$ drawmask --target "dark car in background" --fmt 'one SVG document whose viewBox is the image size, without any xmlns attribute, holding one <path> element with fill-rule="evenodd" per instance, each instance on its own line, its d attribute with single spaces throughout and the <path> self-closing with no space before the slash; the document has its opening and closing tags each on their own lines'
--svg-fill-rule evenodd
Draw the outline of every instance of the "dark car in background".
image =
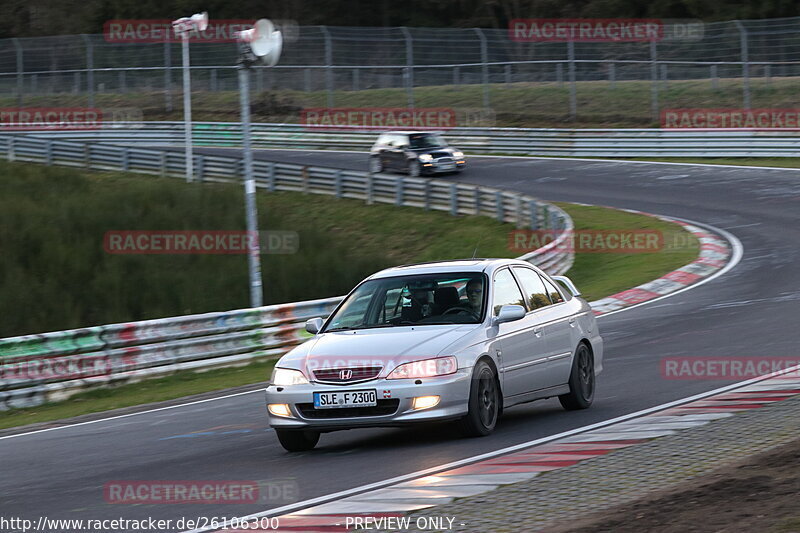
<svg viewBox="0 0 800 533">
<path fill-rule="evenodd" d="M 388 170 L 407 172 L 411 176 L 417 176 L 448 172 L 460 172 L 466 165 L 464 154 L 460 151 L 450 146 L 439 133 L 433 132 L 400 131 L 382 133 L 371 149 L 370 156 L 370 172 L 378 173 Z"/>
</svg>

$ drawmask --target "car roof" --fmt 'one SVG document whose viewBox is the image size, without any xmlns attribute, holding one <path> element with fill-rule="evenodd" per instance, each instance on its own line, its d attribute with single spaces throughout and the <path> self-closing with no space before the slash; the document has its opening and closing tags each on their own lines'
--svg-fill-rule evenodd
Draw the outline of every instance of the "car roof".
<svg viewBox="0 0 800 533">
<path fill-rule="evenodd" d="M 380 271 L 372 275 L 367 279 L 375 279 L 406 275 L 447 273 L 456 272 L 485 272 L 490 273 L 499 268 L 506 265 L 510 265 L 533 266 L 529 263 L 521 260 L 502 258 L 471 258 L 467 259 L 429 262 L 397 266 Z"/>
</svg>

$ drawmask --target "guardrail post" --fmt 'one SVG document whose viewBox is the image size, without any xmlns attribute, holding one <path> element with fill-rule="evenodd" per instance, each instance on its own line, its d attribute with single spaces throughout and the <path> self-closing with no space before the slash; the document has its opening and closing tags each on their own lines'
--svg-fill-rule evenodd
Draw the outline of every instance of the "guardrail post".
<svg viewBox="0 0 800 533">
<path fill-rule="evenodd" d="M 506 64 L 504 68 L 505 74 L 505 83 L 507 84 L 511 84 L 512 82 L 511 66 L 510 64 Z"/>
<path fill-rule="evenodd" d="M 450 186 L 450 212 L 452 216 L 458 216 L 458 187 L 456 183 L 452 183 Z"/>
<path fill-rule="evenodd" d="M 162 151 L 164 152 L 161 152 L 160 163 L 160 171 L 161 177 L 166 177 L 167 175 L 167 157 L 168 153 L 166 151 Z"/>
<path fill-rule="evenodd" d="M 407 27 L 400 27 L 401 30 L 404 36 L 405 41 L 406 57 L 405 83 L 407 95 L 408 107 L 412 109 L 415 107 L 414 96 L 414 74 L 413 43 L 413 39 Z"/>
<path fill-rule="evenodd" d="M 475 215 L 480 215 L 482 206 L 481 205 L 481 189 L 478 185 L 473 189 L 474 199 Z"/>
<path fill-rule="evenodd" d="M 505 218 L 503 198 L 502 191 L 496 191 L 495 196 L 495 205 L 496 217 L 499 222 L 504 222 Z"/>
<path fill-rule="evenodd" d="M 276 165 L 273 161 L 268 164 L 268 190 L 273 193 L 276 189 Z"/>
<path fill-rule="evenodd" d="M 334 177 L 334 192 L 336 198 L 342 198 L 342 172 L 340 169 L 336 169 Z"/>
<path fill-rule="evenodd" d="M 557 63 L 556 66 L 556 79 L 557 85 L 559 88 L 563 88 L 564 77 L 563 74 L 563 64 L 561 63 Z"/>
<path fill-rule="evenodd" d="M 310 69 L 306 68 L 303 71 L 304 86 L 304 90 L 306 93 L 311 91 Z"/>
<path fill-rule="evenodd" d="M 126 71 L 123 69 L 118 71 L 118 79 L 119 91 L 123 93 L 127 92 L 126 75 Z"/>
<path fill-rule="evenodd" d="M 83 145 L 84 149 L 83 151 L 84 153 L 84 164 L 85 168 L 90 169 L 91 169 L 91 144 L 87 142 Z"/>
<path fill-rule="evenodd" d="M 710 74 L 712 86 L 712 89 L 717 90 L 719 89 L 718 66 L 719 65 L 710 65 Z"/>
<path fill-rule="evenodd" d="M 453 67 L 453 83 L 454 85 L 458 85 L 460 81 L 460 70 L 458 66 Z"/>
<path fill-rule="evenodd" d="M 357 67 L 352 70 L 352 86 L 353 84 L 352 90 L 354 91 L 358 91 L 360 83 L 359 84 L 360 71 Z"/>
<path fill-rule="evenodd" d="M 307 195 L 309 191 L 309 175 L 308 166 L 303 166 L 301 171 L 302 183 L 302 192 Z"/>
<path fill-rule="evenodd" d="M 130 151 L 128 147 L 123 147 L 122 150 L 122 169 L 124 172 L 128 172 L 130 167 L 129 163 L 130 157 Z"/>
<path fill-rule="evenodd" d="M 764 72 L 765 82 L 768 87 L 771 83 L 771 65 L 767 64 L 768 65 L 764 65 Z"/>
<path fill-rule="evenodd" d="M 524 215 L 522 209 L 522 199 L 520 195 L 516 195 L 515 198 L 516 223 L 516 228 L 520 229 L 524 227 Z"/>
<path fill-rule="evenodd" d="M 92 108 L 95 105 L 94 100 L 94 77 L 93 54 L 93 49 L 89 35 L 82 34 L 86 49 L 86 65 L 87 77 L 88 99 L 88 107 Z"/>
<path fill-rule="evenodd" d="M 552 226 L 549 224 L 550 220 L 550 212 L 549 205 L 545 204 L 542 207 L 542 229 L 552 229 Z"/>
<path fill-rule="evenodd" d="M 53 142 L 51 139 L 47 139 L 46 142 L 46 155 L 45 164 L 49 166 L 53 164 Z"/>
<path fill-rule="evenodd" d="M 8 138 L 8 142 L 7 161 L 11 162 L 15 161 L 15 146 L 16 136 L 10 135 Z"/>
<path fill-rule="evenodd" d="M 366 177 L 366 205 L 373 205 L 373 174 L 367 172 Z"/>
<path fill-rule="evenodd" d="M 490 105 L 488 61 L 488 50 L 486 37 L 481 28 L 473 28 L 480 40 L 481 57 L 482 67 L 483 102 L 484 108 L 488 110 Z"/>
<path fill-rule="evenodd" d="M 529 228 L 532 230 L 538 230 L 539 228 L 538 207 L 538 203 L 534 200 L 529 200 Z"/>
<path fill-rule="evenodd" d="M 404 202 L 404 181 L 405 181 L 403 177 L 397 177 L 396 180 L 396 197 L 395 206 L 402 206 Z"/>
<path fill-rule="evenodd" d="M 661 76 L 662 86 L 665 90 L 668 89 L 668 65 L 666 64 L 661 64 Z"/>
<path fill-rule="evenodd" d="M 426 180 L 424 182 L 424 210 L 430 210 L 431 202 L 430 196 L 431 192 L 430 181 Z"/>
<path fill-rule="evenodd" d="M 81 81 L 81 77 L 80 72 L 74 72 L 73 75 L 73 86 L 72 93 L 77 95 L 80 91 Z"/>
<path fill-rule="evenodd" d="M 553 229 L 559 229 L 559 218 L 557 212 L 553 211 L 550 211 L 550 228 Z"/>
<path fill-rule="evenodd" d="M 615 61 L 614 63 L 613 61 L 609 63 L 608 74 L 609 72 L 609 80 L 610 88 L 614 89 L 615 87 L 616 89 L 616 82 Z"/>
<path fill-rule="evenodd" d="M 22 46 L 20 44 L 18 38 L 12 38 L 11 40 L 14 45 L 16 53 L 16 91 L 17 107 L 23 107 L 24 82 L 24 75 L 23 52 Z"/>
<path fill-rule="evenodd" d="M 205 157 L 202 155 L 195 155 L 196 160 L 195 167 L 196 172 L 195 175 L 199 182 L 203 182 L 204 178 L 205 166 Z"/>
<path fill-rule="evenodd" d="M 331 109 L 334 105 L 333 84 L 333 74 L 332 69 L 333 61 L 331 36 L 327 26 L 321 26 L 321 29 L 324 35 L 325 47 L 325 65 L 327 100 L 327 107 Z"/>
<path fill-rule="evenodd" d="M 168 31 L 166 34 L 163 53 L 164 59 L 164 86 L 165 108 L 166 112 L 173 112 L 172 93 L 171 48 L 170 36 L 173 34 Z"/>
<path fill-rule="evenodd" d="M 568 61 L 569 81 L 570 85 L 569 90 L 569 113 L 571 121 L 575 121 L 577 114 L 576 78 L 575 49 L 575 44 L 573 40 L 569 40 L 567 44 L 568 46 Z"/>
<path fill-rule="evenodd" d="M 654 122 L 659 121 L 659 102 L 658 73 L 657 52 L 656 41 L 651 39 L 650 44 L 651 78 L 651 117 Z"/>
<path fill-rule="evenodd" d="M 743 103 L 744 109 L 750 109 L 751 105 L 749 75 L 749 56 L 748 33 L 746 28 L 742 22 L 736 19 L 735 23 L 740 33 L 740 50 L 742 67 L 743 89 Z"/>
</svg>

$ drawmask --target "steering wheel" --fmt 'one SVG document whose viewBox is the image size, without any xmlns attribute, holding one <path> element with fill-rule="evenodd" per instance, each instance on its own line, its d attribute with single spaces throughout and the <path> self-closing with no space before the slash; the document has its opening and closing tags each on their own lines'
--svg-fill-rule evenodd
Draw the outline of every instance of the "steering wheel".
<svg viewBox="0 0 800 533">
<path fill-rule="evenodd" d="M 452 307 L 443 312 L 442 316 L 450 314 L 459 313 L 463 313 L 468 314 L 474 318 L 475 320 L 479 320 L 481 318 L 473 310 L 462 306 L 455 306 L 457 307 Z"/>
</svg>

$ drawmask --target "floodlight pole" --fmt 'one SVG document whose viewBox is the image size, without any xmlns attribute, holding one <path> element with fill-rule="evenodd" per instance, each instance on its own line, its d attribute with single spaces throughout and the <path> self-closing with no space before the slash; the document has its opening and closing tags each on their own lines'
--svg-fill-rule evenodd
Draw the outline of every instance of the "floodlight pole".
<svg viewBox="0 0 800 533">
<path fill-rule="evenodd" d="M 181 31 L 182 43 L 182 50 L 183 92 L 184 122 L 185 134 L 185 152 L 186 182 L 193 182 L 193 160 L 192 137 L 191 98 L 191 90 L 190 69 L 189 64 L 190 60 L 189 49 L 189 31 Z"/>
<path fill-rule="evenodd" d="M 263 289 L 261 273 L 260 252 L 260 240 L 258 232 L 258 218 L 256 199 L 256 184 L 253 174 L 253 162 L 251 142 L 250 107 L 250 98 L 249 91 L 251 54 L 246 44 L 240 42 L 240 59 L 237 67 L 239 80 L 243 159 L 246 217 L 248 240 L 248 264 L 249 270 L 251 307 L 261 307 L 263 303 Z"/>
</svg>

